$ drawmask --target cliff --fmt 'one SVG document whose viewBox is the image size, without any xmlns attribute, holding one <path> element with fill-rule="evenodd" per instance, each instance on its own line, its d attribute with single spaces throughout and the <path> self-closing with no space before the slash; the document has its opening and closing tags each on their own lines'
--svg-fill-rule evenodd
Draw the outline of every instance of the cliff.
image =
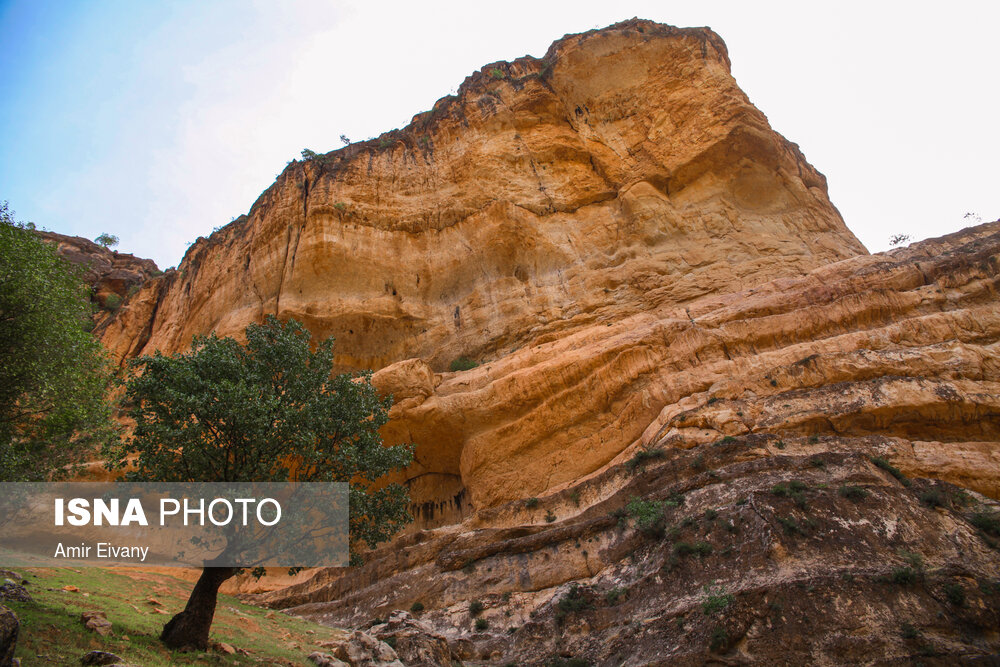
<svg viewBox="0 0 1000 667">
<path fill-rule="evenodd" d="M 544 57 L 489 64 L 404 129 L 289 165 L 246 215 L 192 246 L 176 271 L 146 281 L 97 332 L 118 361 L 154 351 L 182 352 L 196 333 L 234 334 L 268 314 L 298 318 L 318 337 L 335 336 L 341 368 L 376 368 L 375 384 L 395 397 L 386 441 L 417 443 L 416 461 L 405 473 L 417 518 L 413 528 L 351 570 L 325 569 L 257 601 L 331 624 L 389 632 L 376 618 L 420 604 L 424 623 L 445 638 L 455 659 L 544 664 L 577 656 L 596 664 L 844 663 L 940 658 L 941 664 L 984 659 L 998 651 L 1000 447 L 1000 221 L 869 256 L 828 200 L 825 180 L 746 98 L 732 78 L 724 42 L 708 29 L 680 29 L 634 20 L 556 41 Z M 469 370 L 448 370 L 460 356 L 479 363 Z M 481 602 L 486 626 L 472 624 Z"/>
<path fill-rule="evenodd" d="M 936 660 L 927 664 L 979 664 L 1000 652 L 1000 503 L 1000 356 L 1000 221 L 884 254 L 854 257 L 790 278 L 597 327 L 514 354 L 510 359 L 447 378 L 397 406 L 397 427 L 413 430 L 453 415 L 438 432 L 492 423 L 466 445 L 456 462 L 480 509 L 463 523 L 411 533 L 368 555 L 363 568 L 319 570 L 307 581 L 257 597 L 256 601 L 337 627 L 367 627 L 376 636 L 392 638 L 394 630 L 381 619 L 419 603 L 421 622 L 446 641 L 454 659 L 536 665 L 572 658 L 608 665 L 792 664 L 892 664 Z M 600 434 L 618 431 L 636 440 L 620 454 Z"/>
<path fill-rule="evenodd" d="M 560 40 L 543 56 L 487 65 L 406 128 L 308 160 L 292 162 L 246 215 L 192 246 L 177 271 L 148 282 L 99 333 L 116 358 L 185 350 L 194 334 L 240 335 L 246 324 L 270 314 L 297 318 L 319 337 L 336 336 L 339 364 L 346 368 L 386 368 L 379 381 L 407 406 L 387 436 L 418 442 L 418 460 L 407 478 L 427 525 L 458 519 L 470 502 L 477 508 L 568 481 L 603 466 L 641 433 L 638 416 L 651 420 L 662 407 L 654 396 L 641 398 L 641 415 L 620 412 L 657 359 L 639 348 L 603 347 L 612 332 L 624 332 L 636 322 L 708 295 L 729 293 L 865 253 L 827 197 L 825 180 L 746 98 L 732 77 L 725 44 L 708 29 L 683 29 L 635 20 Z M 446 369 L 462 355 L 487 365 L 481 370 L 453 376 Z M 441 396 L 416 408 L 439 383 Z M 570 462 L 552 475 L 553 458 Z"/>
</svg>

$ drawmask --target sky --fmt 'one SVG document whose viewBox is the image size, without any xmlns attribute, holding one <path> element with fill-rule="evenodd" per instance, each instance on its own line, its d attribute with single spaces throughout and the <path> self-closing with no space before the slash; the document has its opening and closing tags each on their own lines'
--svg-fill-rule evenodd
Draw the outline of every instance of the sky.
<svg viewBox="0 0 1000 667">
<path fill-rule="evenodd" d="M 894 233 L 920 240 L 1000 217 L 1000 92 L 996 28 L 1000 23 L 1000 2 L 721 2 L 704 1 L 442 2 L 187 0 L 136 2 L 132 0 L 0 0 L 0 201 L 7 199 L 17 218 L 57 232 L 93 238 L 105 231 L 121 238 L 119 249 L 154 259 L 161 268 L 177 265 L 190 242 L 241 215 L 303 147 L 322 153 L 340 147 L 339 135 L 361 140 L 404 125 L 484 65 L 529 54 L 540 57 L 557 38 L 637 16 L 680 26 L 710 26 L 727 42 L 736 80 L 778 132 L 799 145 L 809 161 L 828 177 L 830 197 L 851 229 L 872 252 L 886 249 Z"/>
</svg>

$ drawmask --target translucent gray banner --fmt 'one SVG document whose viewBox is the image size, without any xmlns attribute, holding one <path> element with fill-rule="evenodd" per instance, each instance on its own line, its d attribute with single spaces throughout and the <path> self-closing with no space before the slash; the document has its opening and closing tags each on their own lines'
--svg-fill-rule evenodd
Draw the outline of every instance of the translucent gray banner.
<svg viewBox="0 0 1000 667">
<path fill-rule="evenodd" d="M 349 557 L 349 496 L 347 483 L 0 483 L 0 566 L 145 566 L 306 567 L 347 565 Z"/>
</svg>

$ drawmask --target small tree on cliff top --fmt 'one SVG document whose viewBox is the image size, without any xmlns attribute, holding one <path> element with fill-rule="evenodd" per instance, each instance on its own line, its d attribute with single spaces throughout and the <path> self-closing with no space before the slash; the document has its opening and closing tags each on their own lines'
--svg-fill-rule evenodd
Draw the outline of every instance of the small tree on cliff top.
<svg viewBox="0 0 1000 667">
<path fill-rule="evenodd" d="M 195 337 L 190 353 L 169 357 L 158 353 L 135 360 L 126 387 L 126 403 L 136 424 L 132 438 L 111 453 L 109 466 L 126 467 L 128 455 L 137 455 L 126 477 L 132 481 L 201 482 L 284 482 L 350 482 L 350 523 L 352 550 L 362 542 L 372 547 L 387 539 L 410 520 L 407 490 L 397 483 L 373 488 L 378 479 L 411 463 L 412 445 L 384 446 L 378 431 L 387 421 L 391 398 L 381 398 L 371 383 L 371 372 L 331 376 L 334 340 L 328 339 L 311 352 L 308 332 L 295 320 L 283 323 L 270 315 L 264 324 L 247 326 L 245 347 L 231 338 Z M 206 648 L 220 585 L 239 571 L 229 567 L 205 567 L 184 609 L 166 624 L 160 638 L 170 647 Z"/>
</svg>

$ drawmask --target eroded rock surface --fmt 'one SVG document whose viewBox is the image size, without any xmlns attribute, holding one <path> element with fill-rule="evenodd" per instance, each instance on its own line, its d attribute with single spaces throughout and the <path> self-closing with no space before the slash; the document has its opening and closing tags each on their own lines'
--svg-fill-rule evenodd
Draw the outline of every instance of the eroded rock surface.
<svg viewBox="0 0 1000 667">
<path fill-rule="evenodd" d="M 1000 508 L 996 503 L 1000 428 L 998 337 L 1000 330 L 1000 221 L 879 255 L 846 259 L 804 274 L 587 329 L 463 373 L 438 376 L 433 393 L 398 403 L 396 425 L 411 432 L 430 415 L 462 415 L 439 432 L 492 423 L 491 439 L 465 440 L 459 470 L 472 491 L 489 495 L 463 523 L 408 534 L 372 554 L 362 569 L 320 571 L 306 582 L 258 599 L 332 625 L 353 627 L 420 602 L 423 622 L 444 636 L 462 659 L 538 664 L 575 656 L 595 664 L 826 663 L 989 660 L 1000 648 Z M 572 377 L 580 378 L 561 394 L 556 383 Z M 479 616 L 469 612 L 477 600 L 485 607 Z"/>
<path fill-rule="evenodd" d="M 136 291 L 148 280 L 162 273 L 152 260 L 140 258 L 130 254 L 108 249 L 84 238 L 43 231 L 36 231 L 39 237 L 55 246 L 60 256 L 71 264 L 82 268 L 84 282 L 92 289 L 92 300 L 98 305 L 109 310 L 115 310 L 121 302 Z"/>
<path fill-rule="evenodd" d="M 684 29 L 633 20 L 555 42 L 544 57 L 489 64 L 405 128 L 288 166 L 245 216 L 193 244 L 177 271 L 146 282 L 98 332 L 117 360 L 154 351 L 183 352 L 195 334 L 236 335 L 268 314 L 300 319 L 317 337 L 336 336 L 337 363 L 346 368 L 382 368 L 382 378 L 403 405 L 386 436 L 419 443 L 418 462 L 406 475 L 422 526 L 461 520 L 471 510 L 552 487 L 598 469 L 633 441 L 670 398 L 642 390 L 653 369 L 667 364 L 664 347 L 690 323 L 680 305 L 803 274 L 834 261 L 866 254 L 828 199 L 825 180 L 792 144 L 776 133 L 735 83 L 724 41 L 707 28 Z M 460 355 L 485 365 L 457 376 L 446 371 Z M 633 329 L 648 331 L 653 340 L 624 341 Z"/>
<path fill-rule="evenodd" d="M 481 521 L 509 527 L 440 529 L 408 535 L 374 554 L 362 568 L 322 571 L 309 583 L 265 595 L 260 601 L 327 624 L 351 627 L 418 602 L 425 608 L 420 621 L 442 635 L 462 659 L 541 666 L 557 658 L 579 657 L 591 664 L 639 665 L 658 664 L 698 665 L 713 661 L 734 664 L 843 664 L 873 660 L 878 664 L 937 656 L 944 663 L 988 658 L 1000 649 L 1000 509 L 995 501 L 945 482 L 909 478 L 887 463 L 901 443 L 884 436 L 785 437 L 755 434 L 724 438 L 685 449 L 666 443 L 536 504 L 517 501 L 494 508 Z"/>
</svg>

